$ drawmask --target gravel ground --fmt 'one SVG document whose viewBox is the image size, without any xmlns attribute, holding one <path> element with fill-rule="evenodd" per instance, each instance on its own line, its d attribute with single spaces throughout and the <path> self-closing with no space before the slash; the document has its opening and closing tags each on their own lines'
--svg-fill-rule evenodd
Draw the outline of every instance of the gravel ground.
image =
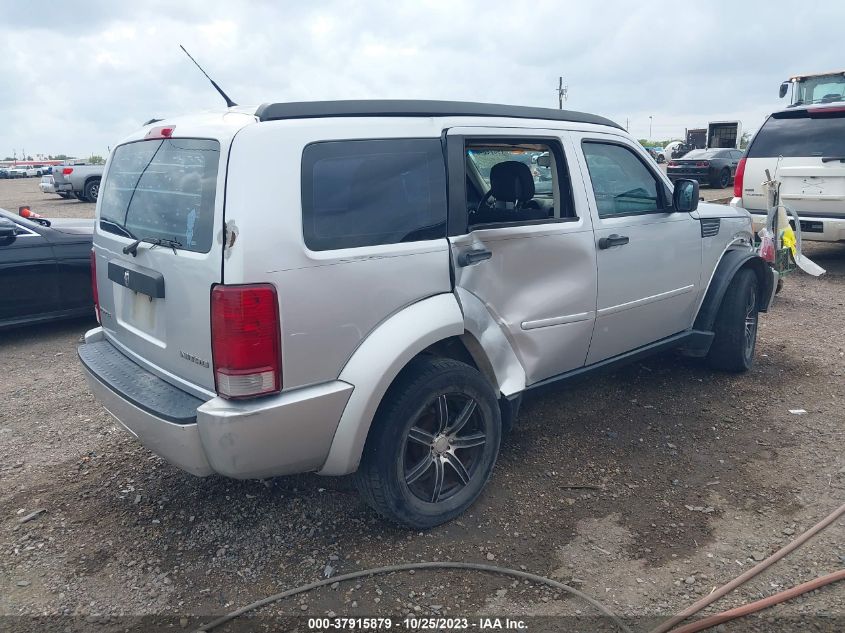
<svg viewBox="0 0 845 633">
<path fill-rule="evenodd" d="M 693 602 L 790 541 L 845 501 L 845 245 L 811 245 L 809 255 L 829 272 L 822 279 L 791 275 L 769 314 L 762 316 L 755 368 L 743 376 L 713 373 L 691 360 L 665 354 L 566 388 L 549 388 L 526 397 L 518 425 L 507 441 L 489 487 L 473 508 L 459 520 L 424 533 L 407 532 L 382 523 L 357 499 L 349 480 L 307 476 L 240 482 L 214 477 L 199 479 L 178 471 L 139 446 L 88 394 L 74 353 L 81 336 L 94 323 L 78 321 L 0 333 L 0 601 L 0 615 L 45 617 L 37 625 L 58 630 L 145 630 L 157 626 L 186 627 L 278 591 L 334 574 L 388 564 L 430 560 L 472 561 L 525 569 L 577 586 L 628 619 L 637 631 Z M 530 616 L 528 631 L 611 630 L 588 605 L 558 592 L 502 577 L 449 571 L 394 575 L 321 589 L 264 609 L 259 618 L 240 622 L 244 627 L 308 631 L 307 621 L 294 616 L 480 615 Z M 707 611 L 713 613 L 843 568 L 845 561 L 845 521 L 839 520 L 814 540 Z M 839 583 L 729 626 L 725 630 L 844 630 L 845 585 Z M 36 192 L 36 180 L 0 182 L 0 205 L 10 209 L 26 203 L 51 215 L 91 216 L 93 204 L 59 201 Z M 33 620 L 6 616 L 2 629 L 30 630 Z M 22 524 L 21 519 L 42 508 L 44 512 Z"/>
<path fill-rule="evenodd" d="M 80 201 L 74 198 L 66 200 L 54 194 L 43 194 L 39 188 L 40 178 L 32 178 L 22 179 L 0 179 L 0 207 L 16 214 L 20 206 L 28 205 L 32 210 L 48 217 L 92 218 L 94 214 L 95 204 Z"/>
</svg>

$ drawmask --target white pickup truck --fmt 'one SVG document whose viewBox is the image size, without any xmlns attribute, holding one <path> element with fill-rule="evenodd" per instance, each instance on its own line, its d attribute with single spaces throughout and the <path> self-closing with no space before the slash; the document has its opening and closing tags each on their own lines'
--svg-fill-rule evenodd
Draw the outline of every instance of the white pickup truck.
<svg viewBox="0 0 845 633">
<path fill-rule="evenodd" d="M 99 194 L 100 184 L 104 169 L 104 165 L 75 164 L 77 165 L 60 165 L 53 168 L 53 173 L 55 192 L 63 198 L 77 197 L 80 201 L 96 202 Z"/>
</svg>

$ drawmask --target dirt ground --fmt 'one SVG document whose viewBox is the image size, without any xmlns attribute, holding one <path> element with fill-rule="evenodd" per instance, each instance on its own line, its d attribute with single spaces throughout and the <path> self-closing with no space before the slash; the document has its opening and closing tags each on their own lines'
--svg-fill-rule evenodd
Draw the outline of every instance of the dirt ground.
<svg viewBox="0 0 845 633">
<path fill-rule="evenodd" d="M 93 217 L 95 207 L 93 203 L 82 202 L 74 198 L 66 200 L 54 194 L 43 194 L 39 188 L 40 178 L 33 177 L 22 179 L 0 179 L 0 207 L 16 214 L 20 206 L 28 205 L 32 210 L 48 217 L 74 217 L 86 218 Z"/>
<path fill-rule="evenodd" d="M 693 360 L 666 354 L 578 384 L 529 394 L 484 496 L 459 520 L 424 533 L 401 531 L 382 522 L 358 500 L 349 480 L 307 476 L 240 482 L 214 477 L 199 479 L 178 471 L 141 447 L 87 393 L 75 349 L 91 321 L 78 321 L 0 333 L 0 616 L 6 631 L 55 626 L 57 630 L 183 629 L 273 593 L 334 574 L 402 562 L 441 560 L 478 562 L 528 570 L 573 585 L 602 602 L 640 631 L 705 595 L 787 543 L 845 502 L 845 245 L 812 245 L 807 253 L 829 273 L 820 279 L 792 274 L 769 314 L 761 317 L 755 368 L 744 376 L 713 373 Z M 527 617 L 527 631 L 613 630 L 589 605 L 560 592 L 499 576 L 475 573 L 419 571 L 339 584 L 279 602 L 240 624 L 251 629 L 311 630 L 303 616 L 467 616 Z M 845 520 L 839 520 L 815 539 L 705 612 L 714 613 L 843 568 L 845 561 Z M 839 583 L 719 629 L 728 631 L 845 630 L 845 584 Z M 34 181 L 0 181 L 0 207 L 13 208 L 26 203 L 50 215 L 91 216 L 93 205 L 41 196 Z M 24 524 L 20 519 L 41 508 L 44 512 Z"/>
</svg>

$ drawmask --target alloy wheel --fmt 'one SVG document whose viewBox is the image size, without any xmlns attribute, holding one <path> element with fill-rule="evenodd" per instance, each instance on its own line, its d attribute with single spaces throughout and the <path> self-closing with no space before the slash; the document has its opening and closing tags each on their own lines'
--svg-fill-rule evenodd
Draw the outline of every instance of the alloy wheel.
<svg viewBox="0 0 845 633">
<path fill-rule="evenodd" d="M 406 437 L 403 464 L 405 483 L 413 494 L 421 500 L 431 503 L 442 502 L 454 496 L 467 486 L 478 471 L 482 461 L 482 455 L 487 438 L 481 413 L 477 402 L 465 393 L 440 394 L 430 405 L 425 408 L 411 426 Z"/>
<path fill-rule="evenodd" d="M 756 292 L 756 286 L 752 285 L 747 295 L 745 307 L 744 332 L 744 349 L 746 357 L 749 361 L 753 355 L 756 342 L 756 336 L 758 321 L 758 316 Z"/>
</svg>

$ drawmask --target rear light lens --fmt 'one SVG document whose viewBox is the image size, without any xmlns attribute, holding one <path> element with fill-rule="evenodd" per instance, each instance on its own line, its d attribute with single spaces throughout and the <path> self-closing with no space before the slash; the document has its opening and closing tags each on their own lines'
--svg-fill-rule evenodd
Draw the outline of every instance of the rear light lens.
<svg viewBox="0 0 845 633">
<path fill-rule="evenodd" d="M 281 363 L 280 324 L 276 288 L 270 284 L 253 284 L 249 285 L 217 285 L 211 291 L 211 328 L 213 368 L 217 394 L 230 399 L 249 398 L 279 392 L 281 388 Z"/>
<path fill-rule="evenodd" d="M 735 175 L 734 186 L 734 197 L 742 198 L 743 193 L 744 175 L 747 157 L 743 157 L 738 164 Z"/>
<path fill-rule="evenodd" d="M 71 174 L 74 170 L 70 167 L 66 167 L 62 169 L 62 174 L 66 176 Z"/>
<path fill-rule="evenodd" d="M 696 168 L 697 167 L 708 167 L 709 165 L 709 161 L 699 161 L 695 163 Z"/>
<path fill-rule="evenodd" d="M 92 287 L 92 291 L 95 313 L 98 323 L 101 323 L 101 318 L 98 294 L 96 264 L 96 253 L 92 248 L 90 256 L 90 263 Z"/>
<path fill-rule="evenodd" d="M 171 138 L 174 132 L 175 128 L 174 126 L 158 126 L 160 127 L 155 127 L 149 130 L 145 136 L 146 139 L 153 139 L 160 138 L 162 139 Z"/>
<path fill-rule="evenodd" d="M 667 165 L 669 166 L 667 167 L 677 167 L 678 165 L 679 164 L 675 161 L 669 161 Z"/>
</svg>

